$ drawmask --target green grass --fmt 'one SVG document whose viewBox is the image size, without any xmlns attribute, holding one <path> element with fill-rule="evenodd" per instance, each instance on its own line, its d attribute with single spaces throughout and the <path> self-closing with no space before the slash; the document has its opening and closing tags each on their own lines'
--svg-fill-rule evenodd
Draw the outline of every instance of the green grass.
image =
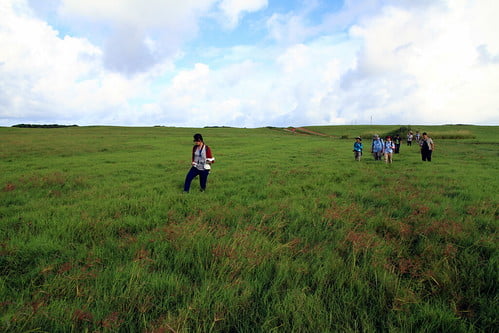
<svg viewBox="0 0 499 333">
<path fill-rule="evenodd" d="M 342 332 L 405 331 L 494 332 L 498 322 L 498 297 L 497 208 L 499 127 L 455 126 L 410 126 L 414 130 L 427 131 L 435 140 L 434 162 L 421 163 L 418 148 L 404 145 L 391 166 L 372 160 L 366 148 L 362 162 L 353 161 L 353 136 L 391 133 L 397 126 L 335 126 L 308 128 L 330 136 L 315 136 L 278 129 L 81 127 L 50 129 L 0 128 L 0 330 L 7 332 L 66 332 L 70 331 L 133 332 Z M 197 192 L 198 180 L 193 181 L 191 193 L 182 194 L 182 185 L 190 163 L 192 135 L 201 132 L 217 157 L 205 193 Z"/>
</svg>

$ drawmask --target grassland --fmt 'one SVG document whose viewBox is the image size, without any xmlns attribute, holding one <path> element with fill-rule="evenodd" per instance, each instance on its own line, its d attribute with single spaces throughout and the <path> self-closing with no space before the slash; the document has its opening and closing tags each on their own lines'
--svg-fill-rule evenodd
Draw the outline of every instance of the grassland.
<svg viewBox="0 0 499 333">
<path fill-rule="evenodd" d="M 326 136 L 295 133 L 276 128 L 248 129 L 216 128 L 211 129 L 90 127 L 47 129 L 0 128 L 0 332 L 360 332 L 391 331 L 488 332 L 497 330 L 498 314 L 498 193 L 499 127 L 453 126 L 411 127 L 429 133 L 436 141 L 433 163 L 421 163 L 418 148 L 403 146 L 391 165 L 373 161 L 367 152 L 360 163 L 353 160 L 353 136 L 392 133 L 396 126 L 333 126 L 308 128 Z M 192 134 L 200 131 L 218 159 L 208 180 L 208 192 L 182 193 L 183 180 L 189 168 Z"/>
</svg>

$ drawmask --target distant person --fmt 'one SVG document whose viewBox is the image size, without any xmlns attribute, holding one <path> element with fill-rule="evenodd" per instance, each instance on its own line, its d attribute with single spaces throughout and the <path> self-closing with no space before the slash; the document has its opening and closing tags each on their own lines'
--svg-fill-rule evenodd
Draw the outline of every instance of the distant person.
<svg viewBox="0 0 499 333">
<path fill-rule="evenodd" d="M 393 160 L 393 154 L 395 150 L 395 145 L 393 141 L 392 140 L 391 136 L 387 136 L 383 145 L 383 151 L 386 163 L 391 164 Z"/>
<path fill-rule="evenodd" d="M 413 136 L 413 134 L 411 130 L 407 135 L 407 144 L 408 146 L 412 146 Z"/>
<path fill-rule="evenodd" d="M 426 132 L 424 132 L 421 139 L 420 144 L 421 149 L 422 161 L 426 161 L 431 162 L 432 157 L 432 153 L 434 150 L 434 143 L 432 139 L 428 136 Z"/>
<path fill-rule="evenodd" d="M 194 145 L 192 151 L 192 164 L 191 168 L 186 176 L 184 187 L 184 192 L 189 193 L 191 183 L 194 178 L 199 175 L 200 179 L 200 189 L 203 193 L 206 189 L 207 179 L 211 168 L 211 164 L 214 163 L 215 159 L 212 154 L 211 149 L 204 143 L 203 138 L 201 134 L 194 134 Z"/>
<path fill-rule="evenodd" d="M 420 131 L 416 131 L 415 138 L 416 142 L 419 144 L 421 140 L 421 136 L 419 132 Z"/>
<path fill-rule="evenodd" d="M 353 147 L 354 157 L 356 161 L 360 161 L 362 156 L 363 145 L 361 141 L 362 141 L 361 137 L 356 137 L 356 140 Z"/>
<path fill-rule="evenodd" d="M 373 139 L 371 147 L 371 151 L 373 155 L 375 161 L 381 161 L 383 152 L 383 140 L 378 136 L 380 135 L 375 134 L 373 137 Z"/>
<path fill-rule="evenodd" d="M 400 150 L 400 147 L 402 139 L 398 133 L 394 138 L 395 150 L 395 154 L 398 154 Z"/>
</svg>

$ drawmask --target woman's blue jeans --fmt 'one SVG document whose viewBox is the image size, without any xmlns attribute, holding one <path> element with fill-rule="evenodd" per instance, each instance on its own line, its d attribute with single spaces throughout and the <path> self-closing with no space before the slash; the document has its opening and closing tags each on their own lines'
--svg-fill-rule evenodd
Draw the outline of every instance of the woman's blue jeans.
<svg viewBox="0 0 499 333">
<path fill-rule="evenodd" d="M 192 167 L 187 174 L 186 177 L 184 185 L 184 192 L 189 192 L 191 183 L 194 178 L 199 175 L 200 179 L 200 187 L 203 192 L 206 188 L 207 180 L 210 170 L 200 170 L 196 169 L 198 168 Z"/>
</svg>

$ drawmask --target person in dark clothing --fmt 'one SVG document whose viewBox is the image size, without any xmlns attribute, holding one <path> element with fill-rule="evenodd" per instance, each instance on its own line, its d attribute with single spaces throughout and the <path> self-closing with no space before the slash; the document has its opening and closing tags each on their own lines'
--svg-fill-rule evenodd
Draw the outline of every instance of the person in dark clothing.
<svg viewBox="0 0 499 333">
<path fill-rule="evenodd" d="M 398 133 L 394 138 L 395 149 L 395 153 L 398 154 L 400 150 L 400 147 L 402 139 Z"/>
<path fill-rule="evenodd" d="M 424 132 L 421 139 L 420 144 L 421 149 L 422 161 L 426 161 L 431 162 L 432 157 L 432 153 L 434 150 L 434 144 L 432 139 L 428 136 L 426 132 Z"/>
</svg>

